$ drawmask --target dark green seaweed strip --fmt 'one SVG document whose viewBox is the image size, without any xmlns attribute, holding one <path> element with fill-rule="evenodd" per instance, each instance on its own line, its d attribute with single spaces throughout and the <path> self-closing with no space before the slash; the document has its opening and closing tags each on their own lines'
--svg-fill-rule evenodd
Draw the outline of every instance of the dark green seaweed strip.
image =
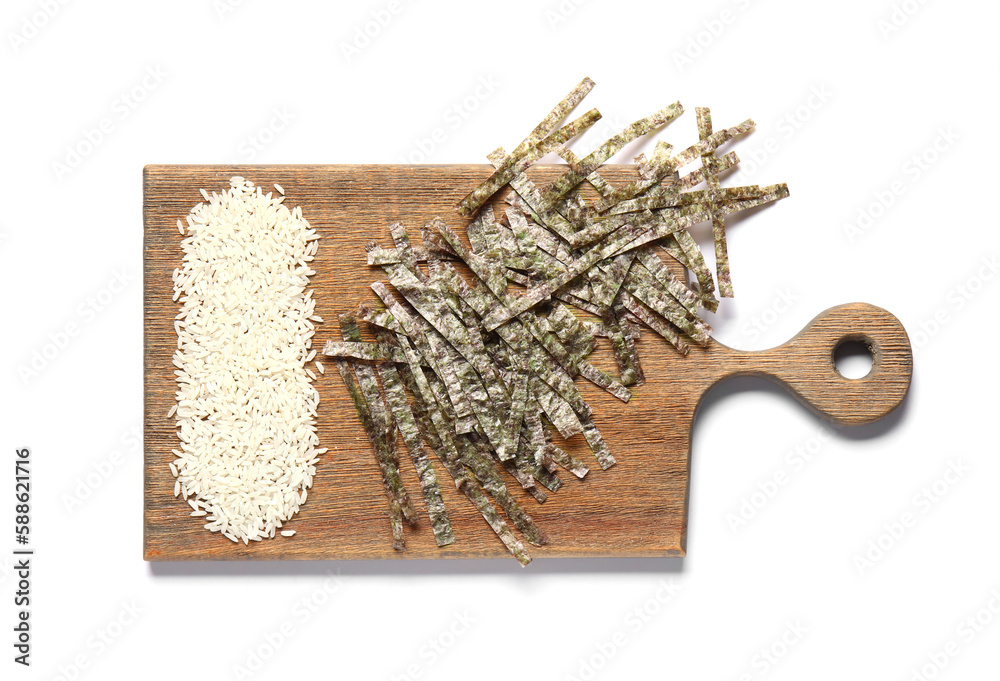
<svg viewBox="0 0 1000 681">
<path fill-rule="evenodd" d="M 673 152 L 673 146 L 662 140 L 658 140 L 654 146 L 654 150 L 652 156 L 648 159 L 642 154 L 635 158 L 636 169 L 640 176 L 644 180 L 648 180 L 654 177 L 657 167 L 667 163 Z"/>
<path fill-rule="evenodd" d="M 515 149 L 511 154 L 519 155 L 538 144 L 544 138 L 550 134 L 553 130 L 584 98 L 593 88 L 595 84 L 589 77 L 585 77 L 563 98 Z"/>
<path fill-rule="evenodd" d="M 399 466 L 395 443 L 395 421 L 384 403 L 378 381 L 372 367 L 361 363 L 356 363 L 354 369 L 361 392 L 368 405 L 372 422 L 378 436 L 374 442 L 377 459 L 383 475 L 383 482 L 399 503 L 404 518 L 411 523 L 416 523 L 417 513 L 410 500 L 399 473 Z M 348 313 L 339 317 L 342 334 L 347 341 L 360 342 L 361 336 L 354 317 Z"/>
<path fill-rule="evenodd" d="M 543 156 L 569 140 L 583 133 L 601 118 L 601 114 L 594 108 L 574 121 L 560 128 L 528 150 L 522 155 L 518 155 L 517 150 L 507 157 L 489 178 L 457 204 L 457 212 L 464 217 L 469 216 L 513 178 L 524 171 Z"/>
<path fill-rule="evenodd" d="M 610 309 L 604 316 L 604 326 L 608 333 L 608 337 L 611 343 L 612 350 L 619 372 L 621 383 L 627 386 L 640 386 L 644 381 L 643 374 L 637 360 L 634 344 L 622 328 L 617 317 Z"/>
<path fill-rule="evenodd" d="M 490 290 L 502 305 L 507 296 L 506 289 L 506 280 L 499 259 L 494 260 L 481 256 L 466 249 L 457 234 L 442 221 L 435 223 L 437 232 L 448 245 L 453 248 L 459 257 Z M 512 242 L 510 250 L 515 248 Z M 502 229 L 502 224 L 497 226 Z"/>
<path fill-rule="evenodd" d="M 668 293 L 672 296 L 693 316 L 698 316 L 699 297 L 681 281 L 675 277 L 669 269 L 655 253 L 651 247 L 647 246 L 636 251 L 639 262 L 662 287 Z"/>
<path fill-rule="evenodd" d="M 554 298 L 560 301 L 567 303 L 596 316 L 601 316 L 601 310 L 595 305 L 590 303 L 588 299 L 582 298 L 570 293 L 567 288 L 555 294 Z"/>
<path fill-rule="evenodd" d="M 578 366 L 580 367 L 580 375 L 608 392 L 623 402 L 627 403 L 631 397 L 631 393 L 626 386 L 621 383 L 612 376 L 586 361 L 581 361 Z"/>
<path fill-rule="evenodd" d="M 601 260 L 614 255 L 622 248 L 648 230 L 644 222 L 649 219 L 640 215 L 636 220 L 636 224 L 622 226 L 614 239 L 605 244 L 592 247 L 578 258 L 563 274 L 529 290 L 523 295 L 514 299 L 505 309 L 494 309 L 484 321 L 486 330 L 491 331 L 541 302 L 550 298 L 554 293 Z"/>
<path fill-rule="evenodd" d="M 528 290 L 522 296 L 514 298 L 502 309 L 494 309 L 484 320 L 484 328 L 491 331 L 550 297 L 577 276 L 588 270 L 602 260 L 662 238 L 699 221 L 701 214 L 689 214 L 676 218 L 648 212 L 635 216 L 631 224 L 626 224 L 616 231 L 614 237 L 603 244 L 592 247 L 581 255 L 564 273 Z"/>
<path fill-rule="evenodd" d="M 530 216 L 536 225 L 544 225 L 546 229 L 553 231 L 564 240 L 575 231 L 575 227 L 557 210 L 550 206 L 544 205 L 539 191 L 535 184 L 522 172 L 510 179 L 510 187 L 514 190 L 505 198 L 508 203 L 521 209 L 523 213 Z M 502 147 L 489 156 L 490 161 L 497 167 L 503 162 L 504 157 Z M 560 146 L 557 150 L 566 149 Z"/>
<path fill-rule="evenodd" d="M 491 495 L 501 508 L 507 517 L 524 536 L 527 541 L 536 546 L 548 544 L 548 538 L 517 500 L 512 497 L 497 469 L 487 454 L 483 453 L 470 438 L 460 438 L 462 461 L 473 473 L 485 491 Z"/>
<path fill-rule="evenodd" d="M 538 189 L 534 184 L 523 172 L 511 178 L 510 185 L 528 208 L 532 215 L 534 222 L 540 225 L 544 225 L 551 230 L 561 238 L 567 240 L 576 230 L 575 226 L 555 208 L 544 204 Z"/>
<path fill-rule="evenodd" d="M 713 278 L 702 253 L 696 242 L 687 230 L 679 230 L 672 235 L 686 261 L 687 267 L 696 274 L 701 296 L 701 304 L 710 311 L 715 311 L 718 307 L 718 301 L 714 296 L 715 288 Z"/>
<path fill-rule="evenodd" d="M 402 257 L 402 264 L 417 277 L 420 281 L 426 281 L 426 277 L 422 271 L 416 266 L 417 261 L 416 256 L 411 246 L 409 237 L 402 223 L 397 222 L 390 225 L 390 232 L 394 242 Z"/>
<path fill-rule="evenodd" d="M 711 218 L 716 260 L 716 275 L 719 293 L 723 297 L 733 297 L 733 292 L 729 263 L 725 229 L 724 215 L 719 208 L 718 203 L 722 201 L 719 192 L 718 170 L 716 166 L 714 147 L 703 152 L 702 157 L 705 179 L 711 199 Z M 696 112 L 700 140 L 707 141 L 712 134 L 712 120 L 709 108 L 697 107 Z"/>
<path fill-rule="evenodd" d="M 487 204 L 466 227 L 466 233 L 474 252 L 481 254 L 492 247 L 488 234 L 496 229 L 494 224 L 491 228 L 487 226 L 487 222 L 493 222 L 495 219 L 491 204 Z"/>
<path fill-rule="evenodd" d="M 543 425 L 540 413 L 541 409 L 536 400 L 532 399 L 531 404 L 532 409 L 526 414 L 524 424 L 528 438 L 521 438 L 526 444 L 525 453 L 530 455 L 537 464 L 541 465 L 545 457 L 544 448 L 547 442 Z"/>
<path fill-rule="evenodd" d="M 399 347 L 377 343 L 338 341 L 327 341 L 323 347 L 322 354 L 326 356 L 341 359 L 350 359 L 367 362 L 390 362 L 401 363 L 406 361 Z"/>
<path fill-rule="evenodd" d="M 545 412 L 550 422 L 559 432 L 562 437 L 567 439 L 571 436 L 583 432 L 583 427 L 579 418 L 570 405 L 557 394 L 536 374 L 532 374 L 529 378 L 529 393 L 539 404 Z"/>
<path fill-rule="evenodd" d="M 529 343 L 526 360 L 531 371 L 539 376 L 579 413 L 589 415 L 590 409 L 583 400 L 569 372 L 575 375 L 578 371 L 572 358 L 554 334 L 544 332 L 539 326 L 533 313 L 524 313 L 518 322 L 511 323 L 498 330 L 498 334 L 512 347 L 518 347 L 519 340 L 523 335 L 522 329 L 527 329 L 539 343 Z M 453 269 L 445 267 L 443 276 L 447 276 L 454 284 L 455 288 L 480 316 L 484 316 L 489 310 L 495 307 L 489 297 L 490 293 L 483 288 L 470 288 Z M 551 358 L 557 359 L 557 366 L 552 367 Z"/>
<path fill-rule="evenodd" d="M 602 198 L 608 198 L 614 195 L 615 188 L 595 170 L 588 175 L 586 179 L 594 188 Z M 569 148 L 564 146 L 556 149 L 556 153 L 571 166 L 578 165 L 581 163 L 581 159 Z"/>
<path fill-rule="evenodd" d="M 589 282 L 592 294 L 591 299 L 597 307 L 601 315 L 606 311 L 613 301 L 610 283 L 607 277 L 595 267 L 580 276 Z"/>
<path fill-rule="evenodd" d="M 455 481 L 455 486 L 469 499 L 510 552 L 523 567 L 531 562 L 531 557 L 497 511 L 477 481 L 466 472 L 445 418 L 423 371 L 417 363 L 418 359 L 412 349 L 406 353 L 410 359 L 410 372 L 414 379 L 413 383 L 417 390 L 436 432 L 440 445 L 437 451 L 438 457 Z"/>
<path fill-rule="evenodd" d="M 507 385 L 510 399 L 499 405 L 494 404 L 494 415 L 500 422 L 503 450 L 497 452 L 499 460 L 503 460 L 508 452 L 512 456 L 516 453 L 517 445 L 516 437 L 518 431 L 512 428 L 512 423 L 516 418 L 519 428 L 520 415 L 516 415 L 518 408 L 514 403 L 516 398 L 514 394 L 517 387 L 508 381 L 503 381 L 503 385 Z M 469 304 L 459 298 L 462 308 L 462 318 L 469 332 L 470 342 L 475 352 L 489 363 L 490 357 L 482 331 L 475 313 Z M 492 363 L 493 375 L 500 378 L 496 364 Z M 502 417 L 505 408 L 508 412 L 508 417 L 505 423 Z M 443 267 L 439 271 L 443 274 Z"/>
<path fill-rule="evenodd" d="M 696 169 L 689 173 L 679 177 L 679 183 L 682 190 L 689 190 L 696 186 L 705 180 L 704 169 Z M 731 151 L 716 159 L 717 167 L 720 173 L 738 165 L 740 161 L 736 152 Z"/>
<path fill-rule="evenodd" d="M 583 434 L 591 450 L 602 469 L 605 470 L 616 464 L 616 459 L 611 453 L 599 430 L 590 418 L 591 417 L 581 418 L 581 423 L 583 427 Z"/>
<path fill-rule="evenodd" d="M 561 399 L 567 402 L 576 413 L 583 415 L 590 415 L 591 409 L 582 398 L 577 386 L 569 372 L 558 362 L 553 363 L 551 355 L 538 343 L 530 343 L 528 350 L 528 365 L 534 374 L 538 376 L 554 391 L 559 395 Z M 574 372 L 578 372 L 578 368 L 574 367 Z"/>
<path fill-rule="evenodd" d="M 547 317 L 551 326 L 570 350 L 571 354 L 580 360 L 590 355 L 596 347 L 596 342 L 589 330 L 577 316 L 565 305 L 559 302 L 553 302 L 550 307 Z"/>
<path fill-rule="evenodd" d="M 386 264 L 396 264 L 404 262 L 402 252 L 397 248 L 385 248 L 371 242 L 366 248 L 367 252 L 367 264 L 378 266 Z M 427 262 L 431 260 L 448 260 L 455 259 L 452 254 L 445 253 L 438 249 L 429 250 L 422 246 L 410 246 L 415 262 Z"/>
<path fill-rule="evenodd" d="M 519 346 L 513 349 L 516 354 L 515 374 L 513 382 L 511 405 L 505 425 L 505 433 L 509 439 L 516 447 L 523 420 L 528 397 L 528 387 L 529 373 L 525 361 L 524 341 L 520 339 Z"/>
<path fill-rule="evenodd" d="M 454 480 L 457 488 L 469 498 L 512 555 L 524 566 L 531 562 L 531 558 L 521 543 L 511 531 L 474 478 L 469 476 L 461 463 L 461 458 L 451 435 L 451 431 L 419 362 L 419 357 L 406 338 L 399 336 L 400 344 L 403 348 L 409 363 L 409 373 L 413 379 L 412 384 L 416 391 L 415 396 L 421 401 L 433 428 L 439 445 L 436 449 L 439 458 Z"/>
<path fill-rule="evenodd" d="M 542 200 L 544 205 L 555 205 L 557 201 L 582 182 L 589 175 L 594 172 L 606 161 L 626 145 L 641 136 L 672 121 L 683 113 L 683 108 L 678 101 L 647 117 L 634 122 L 623 130 L 607 140 L 578 164 L 572 165 L 570 169 L 554 182 L 551 187 L 542 192 Z"/>
<path fill-rule="evenodd" d="M 530 442 L 528 446 L 523 446 L 519 449 L 516 461 L 512 462 L 505 462 L 505 467 L 513 474 L 512 466 L 518 466 L 519 473 L 529 476 L 533 482 L 536 482 L 551 492 L 556 492 L 562 487 L 562 481 L 554 471 L 556 467 L 551 461 L 544 449 L 545 440 L 543 435 L 541 448 L 537 450 L 541 460 L 536 460 L 535 448 Z M 521 443 L 525 442 L 529 432 L 528 423 L 523 423 L 521 434 Z M 553 470 L 549 470 L 550 465 Z"/>
<path fill-rule="evenodd" d="M 523 424 L 521 434 L 521 442 L 526 445 L 519 449 L 517 464 L 533 478 L 551 492 L 556 492 L 562 486 L 562 482 L 554 472 L 555 467 L 545 448 L 548 441 L 539 413 L 540 407 L 532 399 L 532 405 Z"/>
<path fill-rule="evenodd" d="M 339 372 L 347 388 L 360 420 L 368 437 L 380 467 L 383 471 L 383 486 L 389 505 L 389 517 L 393 540 L 393 548 L 400 551 L 405 549 L 405 541 L 402 528 L 402 510 L 398 498 L 390 487 L 380 459 L 380 452 L 384 446 L 383 435 L 374 423 L 365 398 L 357 384 L 348 362 L 341 360 L 335 360 Z"/>
<path fill-rule="evenodd" d="M 544 117 L 521 143 L 516 147 L 512 153 L 500 162 L 491 178 L 474 190 L 457 205 L 460 215 L 467 216 L 479 207 L 501 187 L 509 182 L 512 170 L 531 151 L 541 145 L 544 139 L 550 135 L 555 127 L 578 105 L 594 86 L 594 82 L 589 78 L 585 78 L 576 86 Z"/>
<path fill-rule="evenodd" d="M 646 178 L 623 187 L 612 196 L 599 202 L 595 207 L 598 212 L 603 212 L 623 201 L 634 198 L 652 187 L 664 177 L 690 163 L 707 152 L 712 153 L 719 146 L 739 135 L 748 132 L 753 129 L 754 123 L 750 118 L 741 124 L 712 134 L 661 163 L 655 165 L 653 173 Z"/>
<path fill-rule="evenodd" d="M 530 232 L 535 242 L 540 249 L 551 256 L 563 266 L 568 265 L 575 257 L 569 247 L 561 240 L 555 236 L 551 231 L 535 220 L 527 221 L 524 215 L 530 216 L 525 210 L 526 206 L 518 197 L 512 207 L 514 214 L 519 214 L 520 218 L 515 216 L 514 220 L 525 220 L 524 228 Z M 507 213 L 509 220 L 511 215 Z"/>
<path fill-rule="evenodd" d="M 434 467 L 424 450 L 422 438 L 406 396 L 400 376 L 396 368 L 388 363 L 377 367 L 387 402 L 395 417 L 396 425 L 402 436 L 418 474 L 432 529 L 438 546 L 445 546 L 454 542 L 454 534 L 441 494 Z M 385 337 L 384 341 L 389 342 L 388 332 L 379 332 Z"/>
<path fill-rule="evenodd" d="M 789 197 L 789 191 L 785 183 L 778 184 L 759 187 L 759 195 L 755 197 L 732 201 L 724 204 L 724 210 L 728 214 L 755 207 L 774 201 Z"/>
<path fill-rule="evenodd" d="M 599 298 L 595 295 L 595 302 L 602 310 L 610 307 L 617 295 L 619 290 L 627 278 L 635 256 L 635 251 L 627 251 L 616 256 L 608 261 L 599 264 L 590 272 L 596 277 L 600 278 L 603 283 L 603 296 Z"/>
<path fill-rule="evenodd" d="M 518 454 L 515 458 L 504 461 L 502 465 L 508 472 L 521 486 L 528 493 L 540 504 L 545 502 L 547 498 L 547 493 L 536 484 L 536 479 L 526 470 L 519 467 Z"/>
<path fill-rule="evenodd" d="M 377 265 L 399 263 L 403 262 L 403 257 L 398 248 L 388 249 L 384 248 L 373 242 L 371 242 L 366 246 L 367 260 L 367 265 Z"/>
<path fill-rule="evenodd" d="M 435 294 L 434 287 L 424 286 L 404 268 L 398 265 L 391 265 L 384 268 L 392 284 L 424 319 L 440 333 L 465 360 L 453 364 L 454 372 L 473 409 L 478 420 L 501 459 L 511 458 L 515 453 L 508 450 L 508 445 L 503 436 L 503 426 L 497 411 L 506 409 L 509 405 L 509 398 L 494 366 L 485 352 L 477 352 L 470 340 L 469 330 L 447 307 Z"/>
<path fill-rule="evenodd" d="M 770 196 L 769 187 L 760 187 L 755 185 L 681 192 L 678 184 L 669 190 L 648 193 L 640 197 L 617 204 L 607 214 L 608 216 L 617 215 L 645 210 L 672 209 L 676 210 L 684 206 L 694 206 L 698 209 L 707 213 L 716 208 L 723 213 L 735 212 L 729 207 L 733 204 L 751 199 L 763 199 Z M 720 159 L 714 159 L 711 164 L 718 167 Z M 760 200 L 756 205 L 766 202 Z"/>
<path fill-rule="evenodd" d="M 584 478 L 590 470 L 584 463 L 550 442 L 546 446 L 549 457 L 557 464 L 571 473 L 578 478 Z"/>
<path fill-rule="evenodd" d="M 488 447 L 473 434 L 456 436 L 452 439 L 460 461 L 472 474 L 486 492 L 491 495 L 514 525 L 522 532 L 530 544 L 539 545 L 547 544 L 547 539 L 531 518 L 524 510 L 517 501 L 512 498 L 488 451 L 482 452 Z M 446 417 L 451 416 L 448 412 L 449 407 L 447 395 L 443 385 L 437 377 L 429 377 L 428 384 L 438 405 Z"/>
<path fill-rule="evenodd" d="M 592 247 L 601 240 L 635 219 L 633 214 L 620 214 L 618 215 L 604 216 L 569 236 L 568 241 L 571 246 L 576 249 Z"/>
<path fill-rule="evenodd" d="M 545 278 L 557 275 L 565 270 L 565 266 L 549 254 L 538 247 L 536 240 L 536 231 L 529 228 L 528 222 L 520 212 L 511 208 L 506 211 L 511 230 L 515 239 L 517 247 L 521 254 L 521 265 L 515 265 L 510 258 L 504 263 L 509 267 L 515 267 L 529 271 L 533 274 Z"/>
<path fill-rule="evenodd" d="M 433 370 L 444 381 L 458 420 L 460 424 L 467 424 L 474 411 L 470 401 L 466 396 L 454 369 L 454 360 L 458 353 L 421 317 L 410 314 L 395 298 L 383 282 L 374 282 L 371 287 L 383 302 L 391 315 L 402 327 L 406 336 L 413 340 L 421 354 Z"/>
<path fill-rule="evenodd" d="M 621 299 L 624 306 L 641 321 L 670 343 L 682 354 L 686 355 L 689 351 L 689 346 L 681 337 L 677 329 L 669 323 L 661 318 L 639 300 L 630 294 L 626 292 Z"/>
<path fill-rule="evenodd" d="M 703 345 L 709 341 L 711 331 L 710 327 L 698 318 L 692 318 L 684 307 L 671 296 L 665 295 L 659 291 L 653 283 L 653 279 L 645 268 L 636 268 L 625 284 L 625 289 L 634 296 L 680 329 L 692 340 Z"/>
</svg>

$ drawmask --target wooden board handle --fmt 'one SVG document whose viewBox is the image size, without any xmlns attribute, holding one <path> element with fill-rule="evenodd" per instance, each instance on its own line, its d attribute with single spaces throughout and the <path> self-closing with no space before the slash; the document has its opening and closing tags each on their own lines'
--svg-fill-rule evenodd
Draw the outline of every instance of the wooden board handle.
<svg viewBox="0 0 1000 681">
<path fill-rule="evenodd" d="M 815 317 L 800 333 L 784 344 L 764 351 L 750 352 L 739 351 L 716 343 L 719 352 L 714 354 L 724 366 L 722 380 L 730 376 L 751 375 L 766 377 L 783 385 L 812 410 L 835 423 L 847 425 L 861 425 L 881 419 L 900 405 L 908 390 L 912 372 L 912 351 L 906 331 L 895 316 L 883 309 L 866 303 L 853 303 L 833 307 Z M 868 346 L 873 360 L 871 371 L 862 378 L 852 379 L 843 377 L 835 367 L 834 352 L 842 343 L 858 340 Z"/>
</svg>

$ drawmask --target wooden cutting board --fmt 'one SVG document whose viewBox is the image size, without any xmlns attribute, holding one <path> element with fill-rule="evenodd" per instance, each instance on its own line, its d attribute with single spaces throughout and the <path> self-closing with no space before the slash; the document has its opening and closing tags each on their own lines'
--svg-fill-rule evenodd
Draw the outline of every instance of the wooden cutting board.
<svg viewBox="0 0 1000 681">
<path fill-rule="evenodd" d="M 173 323 L 180 304 L 172 302 L 172 274 L 182 258 L 177 224 L 201 198 L 199 189 L 224 191 L 232 175 L 240 175 L 269 190 L 275 182 L 285 188 L 287 206 L 301 206 L 305 218 L 322 234 L 312 282 L 317 312 L 328 322 L 318 327 L 313 346 L 338 337 L 337 316 L 376 299 L 368 284 L 383 277 L 380 269 L 367 266 L 364 245 L 372 239 L 391 246 L 388 224 L 400 220 L 417 236 L 421 225 L 439 215 L 462 234 L 467 221 L 458 217 L 452 206 L 492 171 L 487 165 L 394 166 L 386 165 L 200 166 L 153 165 L 144 169 L 144 556 L 146 560 L 339 559 L 500 557 L 509 555 L 485 522 L 438 464 L 443 494 L 455 529 L 456 543 L 438 549 L 426 520 L 406 532 L 406 551 L 393 551 L 380 472 L 338 372 L 329 371 L 315 382 L 321 398 L 317 427 L 321 445 L 330 449 L 321 459 L 306 505 L 284 528 L 296 530 L 296 536 L 239 545 L 202 528 L 203 521 L 189 516 L 190 506 L 172 495 L 171 449 L 178 447 L 173 418 L 167 418 L 176 391 L 171 358 L 177 343 Z M 855 302 L 820 313 L 800 334 L 780 347 L 760 352 L 740 352 L 713 341 L 683 357 L 650 331 L 637 342 L 647 381 L 626 405 L 582 379 L 577 382 L 619 464 L 604 472 L 595 464 L 583 481 L 563 472 L 564 486 L 539 505 L 510 478 L 508 485 L 552 540 L 548 547 L 528 547 L 533 557 L 632 556 L 681 556 L 685 551 L 691 424 L 698 405 L 709 387 L 730 376 L 757 375 L 774 379 L 821 416 L 839 424 L 863 424 L 882 418 L 902 402 L 909 385 L 913 358 L 907 335 L 894 315 L 871 305 Z M 868 342 L 875 361 L 868 377 L 845 379 L 834 369 L 833 350 L 846 339 Z M 586 462 L 594 461 L 581 435 L 562 443 L 555 433 L 556 442 Z M 623 182 L 634 172 L 629 165 L 602 168 L 609 182 Z M 417 476 L 404 456 L 403 478 L 419 500 Z M 595 352 L 595 365 L 613 368 L 610 350 L 604 345 Z M 551 180 L 563 167 L 534 168 L 531 175 L 541 181 Z"/>
</svg>

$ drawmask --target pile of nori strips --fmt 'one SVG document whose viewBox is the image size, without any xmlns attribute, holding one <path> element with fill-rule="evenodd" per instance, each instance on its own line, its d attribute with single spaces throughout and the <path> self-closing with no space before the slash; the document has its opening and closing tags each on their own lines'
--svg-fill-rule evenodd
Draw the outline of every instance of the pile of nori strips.
<svg viewBox="0 0 1000 681">
<path fill-rule="evenodd" d="M 725 233 L 725 215 L 789 196 L 785 184 L 722 188 L 718 176 L 738 163 L 735 152 L 716 157 L 716 148 L 753 128 L 753 120 L 714 133 L 709 109 L 696 108 L 700 141 L 679 152 L 660 140 L 649 158 L 635 158 L 636 180 L 615 188 L 600 175 L 600 166 L 626 145 L 678 117 L 684 110 L 678 102 L 630 125 L 581 160 L 565 145 L 601 118 L 596 109 L 558 127 L 594 85 L 588 77 L 575 87 L 510 154 L 499 148 L 488 156 L 496 171 L 457 205 L 459 216 L 473 218 L 466 230 L 471 248 L 439 217 L 421 229 L 421 245 L 412 245 L 402 224 L 391 225 L 393 248 L 368 244 L 368 264 L 381 267 L 388 281 L 371 284 L 382 306 L 361 305 L 356 314 L 340 317 L 343 341 L 328 341 L 323 352 L 333 358 L 357 408 L 382 473 L 395 549 L 404 549 L 403 522 L 416 523 L 417 509 L 400 478 L 397 430 L 414 464 L 436 542 L 443 547 L 455 540 L 428 448 L 522 566 L 531 560 L 510 522 L 530 545 L 546 544 L 546 536 L 505 486 L 504 469 L 540 503 L 560 486 L 558 467 L 583 478 L 589 466 L 552 443 L 549 432 L 553 427 L 564 439 L 582 433 L 602 470 L 616 463 L 574 381 L 580 375 L 625 402 L 644 378 L 634 342 L 645 325 L 686 355 L 689 343 L 706 344 L 711 330 L 699 316 L 699 308 L 717 310 L 716 283 L 688 229 L 697 223 L 711 221 L 719 294 L 732 297 Z M 567 161 L 567 170 L 551 184 L 539 187 L 524 173 L 550 151 Z M 588 362 L 599 335 L 610 340 L 618 370 L 616 377 Z M 694 276 L 691 285 L 672 274 L 663 257 L 678 261 Z M 509 185 L 502 217 L 495 214 L 491 200 Z M 363 342 L 356 320 L 369 324 L 378 342 Z M 588 203 L 580 191 L 588 184 L 598 197 Z M 701 168 L 680 175 L 682 169 L 700 159 Z"/>
</svg>

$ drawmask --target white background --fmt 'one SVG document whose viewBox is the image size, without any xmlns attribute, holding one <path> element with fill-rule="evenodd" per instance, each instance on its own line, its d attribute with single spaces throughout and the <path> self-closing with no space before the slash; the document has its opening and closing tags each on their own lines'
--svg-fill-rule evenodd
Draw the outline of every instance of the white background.
<svg viewBox="0 0 1000 681">
<path fill-rule="evenodd" d="M 1000 597 L 996 437 L 996 269 L 1000 238 L 991 204 L 997 169 L 997 7 L 973 2 L 714 2 L 448 3 L 375 1 L 335 10 L 334 3 L 188 0 L 165 3 L 6 1 L 0 14 L 4 212 L 0 213 L 0 258 L 4 295 L 0 527 L 13 526 L 13 452 L 24 445 L 33 451 L 33 667 L 12 663 L 13 590 L 9 535 L 0 560 L 0 677 L 7 679 L 178 677 L 251 678 L 527 678 L 844 679 L 992 679 L 1000 666 Z M 354 163 L 479 162 L 498 144 L 510 149 L 585 74 L 599 83 L 584 105 L 598 107 L 610 123 L 573 147 L 585 153 L 618 127 L 678 99 L 689 111 L 660 135 L 680 148 L 697 139 L 693 108 L 710 105 L 719 129 L 753 116 L 759 129 L 733 147 L 748 166 L 738 183 L 788 182 L 792 197 L 732 224 L 730 246 L 736 296 L 712 322 L 721 342 L 758 350 L 783 342 L 830 305 L 861 299 L 887 308 L 904 321 L 915 347 L 915 377 L 905 406 L 883 424 L 835 433 L 783 392 L 752 380 L 717 389 L 695 421 L 688 555 L 684 560 L 538 560 L 527 569 L 502 561 L 196 565 L 150 565 L 141 560 L 141 204 L 141 170 L 144 163 Z M 745 524 L 733 527 L 732 517 L 777 475 L 786 479 Z M 71 323 L 77 331 L 34 376 L 23 371 Z M 894 538 L 888 529 L 909 511 L 915 521 Z M 269 124 L 279 129 L 260 150 L 251 143 Z M 89 151 L 84 143 L 104 118 L 106 129 Z M 980 616 L 981 632 L 962 621 Z M 806 464 L 795 448 L 816 453 Z"/>
</svg>

